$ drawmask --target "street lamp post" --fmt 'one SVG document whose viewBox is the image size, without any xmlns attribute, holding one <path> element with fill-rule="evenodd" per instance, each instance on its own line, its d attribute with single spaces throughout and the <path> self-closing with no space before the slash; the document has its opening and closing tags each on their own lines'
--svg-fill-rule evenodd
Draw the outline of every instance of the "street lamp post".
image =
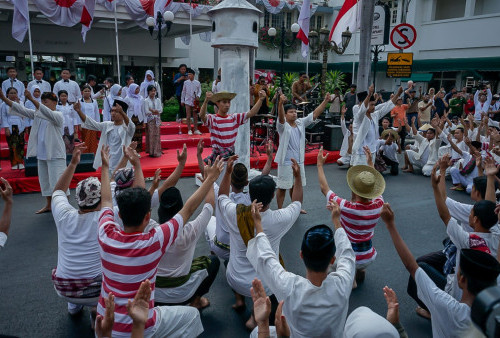
<svg viewBox="0 0 500 338">
<path fill-rule="evenodd" d="M 275 48 L 280 48 L 281 56 L 280 79 L 280 87 L 283 87 L 284 62 L 284 51 L 285 47 L 291 47 L 294 42 L 296 38 L 296 33 L 298 33 L 301 27 L 297 23 L 291 24 L 291 31 L 293 35 L 293 40 L 289 45 L 285 41 L 286 34 L 285 27 L 284 13 L 282 11 L 281 16 L 281 41 L 280 46 L 276 46 L 274 38 L 272 42 Z M 271 27 L 268 31 L 268 35 L 273 38 L 277 35 L 277 31 L 275 27 Z"/>
<path fill-rule="evenodd" d="M 163 90 L 162 80 L 163 76 L 162 69 L 162 37 L 166 36 L 170 30 L 172 23 L 174 19 L 174 14 L 170 11 L 165 11 L 162 16 L 161 11 L 157 11 L 156 19 L 153 17 L 147 17 L 146 21 L 151 37 L 156 27 L 157 31 L 158 49 L 159 79 L 159 85 L 161 90 Z M 166 33 L 162 36 L 161 32 L 164 26 L 166 26 Z M 162 98 L 162 93 L 158 93 L 158 97 Z"/>
<path fill-rule="evenodd" d="M 373 54 L 373 84 L 375 88 L 376 80 L 377 66 L 378 62 L 381 58 L 379 57 L 379 53 L 385 51 L 385 45 L 375 45 L 371 51 Z"/>
<path fill-rule="evenodd" d="M 329 30 L 325 27 L 320 29 L 319 33 L 313 30 L 314 31 L 309 32 L 309 36 L 310 46 L 313 53 L 323 53 L 323 58 L 321 79 L 322 89 L 322 95 L 325 95 L 326 77 L 328 57 L 328 51 L 331 50 L 340 55 L 344 53 L 350 41 L 352 34 L 349 30 L 349 26 L 342 34 L 342 41 L 340 47 L 334 42 L 330 42 L 328 38 L 329 36 Z"/>
</svg>

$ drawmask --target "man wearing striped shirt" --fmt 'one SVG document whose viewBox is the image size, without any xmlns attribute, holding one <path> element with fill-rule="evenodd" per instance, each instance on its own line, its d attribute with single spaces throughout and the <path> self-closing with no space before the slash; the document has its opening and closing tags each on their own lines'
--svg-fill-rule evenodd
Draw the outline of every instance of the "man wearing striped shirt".
<svg viewBox="0 0 500 338">
<path fill-rule="evenodd" d="M 231 105 L 231 101 L 236 95 L 235 93 L 225 92 L 225 91 L 214 94 L 211 92 L 207 92 L 204 102 L 200 110 L 200 118 L 209 129 L 211 136 L 212 154 L 204 160 L 207 164 L 209 160 L 213 163 L 216 157 L 220 155 L 224 160 L 235 154 L 234 147 L 239 126 L 245 123 L 252 117 L 256 115 L 267 96 L 265 91 L 261 90 L 259 93 L 259 99 L 254 105 L 251 110 L 245 113 L 238 113 L 228 114 Z M 215 103 L 218 108 L 218 114 L 206 114 L 208 101 Z"/>
<path fill-rule="evenodd" d="M 115 318 L 112 337 L 129 337 L 131 333 L 144 330 L 144 337 L 193 337 L 202 333 L 203 329 L 198 310 L 192 307 L 176 306 L 154 307 L 154 293 L 157 269 L 160 259 L 175 241 L 180 231 L 207 194 L 222 170 L 222 163 L 217 159 L 212 167 L 206 167 L 207 178 L 202 185 L 188 200 L 182 209 L 171 220 L 145 233 L 143 232 L 151 217 L 151 195 L 143 188 L 128 188 L 117 196 L 119 215 L 123 222 L 124 231 L 115 223 L 109 175 L 109 149 L 106 145 L 102 150 L 101 195 L 102 210 L 99 219 L 98 241 L 99 241 L 103 275 L 101 293 L 98 305 L 98 315 L 105 316 L 105 300 L 111 292 L 115 297 Z M 151 294 L 148 319 L 143 327 L 135 327 L 127 311 L 127 302 L 134 297 L 142 281 L 147 279 L 151 282 Z M 136 152 L 129 147 L 125 150 L 134 167 L 139 160 Z"/>
<path fill-rule="evenodd" d="M 352 193 L 351 201 L 344 199 L 334 193 L 330 188 L 326 179 L 323 167 L 328 154 L 323 155 L 323 148 L 319 150 L 317 161 L 318 175 L 321 191 L 327 197 L 327 202 L 334 201 L 340 206 L 341 212 L 340 222 L 346 232 L 356 256 L 356 277 L 352 287 L 357 288 L 357 282 L 363 282 L 365 275 L 365 268 L 375 260 L 377 253 L 372 244 L 372 238 L 374 234 L 374 229 L 380 216 L 384 202 L 382 194 L 385 189 L 385 182 L 383 177 L 373 166 L 371 159 L 371 153 L 369 148 L 364 147 L 366 157 L 369 165 L 358 165 L 350 168 L 347 173 L 347 181 Z"/>
</svg>

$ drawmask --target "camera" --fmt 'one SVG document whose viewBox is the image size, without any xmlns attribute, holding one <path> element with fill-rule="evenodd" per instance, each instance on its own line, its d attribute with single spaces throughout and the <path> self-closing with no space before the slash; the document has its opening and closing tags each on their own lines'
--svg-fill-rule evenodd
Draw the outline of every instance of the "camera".
<svg viewBox="0 0 500 338">
<path fill-rule="evenodd" d="M 492 286 L 481 291 L 476 297 L 471 308 L 471 318 L 473 322 L 482 332 L 482 333 L 488 337 L 500 337 L 500 286 Z"/>
<path fill-rule="evenodd" d="M 108 89 L 106 85 L 104 84 L 96 84 L 96 90 L 97 92 L 103 89 L 106 89 L 104 90 Z"/>
</svg>

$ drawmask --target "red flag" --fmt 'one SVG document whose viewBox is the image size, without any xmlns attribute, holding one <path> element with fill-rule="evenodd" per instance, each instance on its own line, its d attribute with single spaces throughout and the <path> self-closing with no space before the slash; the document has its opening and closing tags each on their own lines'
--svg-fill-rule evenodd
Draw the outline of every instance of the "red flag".
<svg viewBox="0 0 500 338">
<path fill-rule="evenodd" d="M 342 41 L 341 35 L 348 28 L 350 32 L 354 32 L 359 29 L 360 21 L 358 17 L 358 7 L 361 0 L 345 0 L 344 4 L 340 10 L 332 28 L 329 37 L 329 41 L 334 42 L 338 45 L 341 45 Z"/>
<path fill-rule="evenodd" d="M 91 25 L 93 21 L 93 20 L 95 5 L 96 0 L 85 0 L 80 22 L 81 22 L 82 26 L 81 34 L 82 34 L 83 41 L 85 42 L 87 32 L 91 29 Z"/>
<path fill-rule="evenodd" d="M 302 41 L 301 55 L 305 58 L 307 57 L 309 49 L 309 41 L 308 36 L 309 32 L 311 8 L 309 0 L 304 0 L 302 4 L 301 10 L 299 15 L 298 22 L 300 29 L 296 37 Z"/>
</svg>

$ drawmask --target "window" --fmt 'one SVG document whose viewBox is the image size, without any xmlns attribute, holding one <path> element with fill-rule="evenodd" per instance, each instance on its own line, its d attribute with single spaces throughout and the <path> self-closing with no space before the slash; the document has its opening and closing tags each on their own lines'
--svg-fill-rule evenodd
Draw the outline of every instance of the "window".
<svg viewBox="0 0 500 338">
<path fill-rule="evenodd" d="M 476 0 L 475 2 L 475 6 L 474 15 L 482 15 L 494 13 L 500 13 L 500 1 L 496 0 Z"/>
<path fill-rule="evenodd" d="M 464 17 L 465 12 L 466 0 L 435 0 L 435 13 L 434 20 L 442 20 L 456 18 Z"/>
<path fill-rule="evenodd" d="M 315 30 L 319 35 L 319 31 L 323 28 L 324 19 L 322 15 L 316 14 L 311 17 L 310 26 L 310 30 Z M 313 53 L 311 48 L 310 51 L 311 51 L 310 56 L 310 60 L 316 61 L 319 60 L 319 53 Z"/>
<path fill-rule="evenodd" d="M 281 27 L 281 16 L 279 15 L 272 14 L 271 17 L 271 22 L 269 26 L 272 27 L 277 28 L 277 29 Z"/>
</svg>

